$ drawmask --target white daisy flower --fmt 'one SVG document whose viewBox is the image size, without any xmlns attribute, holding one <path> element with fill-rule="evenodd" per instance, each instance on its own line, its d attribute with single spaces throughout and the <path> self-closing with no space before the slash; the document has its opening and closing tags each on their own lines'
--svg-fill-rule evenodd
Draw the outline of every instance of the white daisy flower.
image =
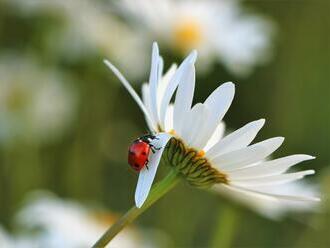
<svg viewBox="0 0 330 248">
<path fill-rule="evenodd" d="M 279 189 L 278 185 L 286 184 L 302 178 L 307 175 L 314 174 L 314 170 L 308 170 L 287 173 L 288 169 L 295 164 L 315 158 L 308 155 L 293 155 L 269 161 L 264 160 L 282 145 L 284 138 L 280 136 L 250 145 L 264 124 L 263 119 L 251 122 L 222 138 L 224 126 L 221 121 L 229 108 L 234 97 L 235 87 L 233 83 L 229 82 L 221 85 L 202 103 L 198 103 L 192 106 L 195 83 L 195 63 L 197 54 L 194 50 L 182 63 L 179 67 L 173 66 L 162 76 L 163 62 L 155 42 L 153 46 L 151 68 L 149 83 L 142 85 L 142 100 L 123 76 L 109 61 L 105 61 L 106 65 L 115 73 L 140 107 L 144 114 L 151 132 L 155 133 L 159 139 L 154 141 L 154 145 L 162 148 L 150 157 L 149 169 L 145 168 L 140 171 L 135 197 L 136 207 L 141 207 L 146 199 L 155 176 L 158 165 L 160 161 L 171 166 L 190 184 L 197 187 L 206 188 L 212 187 L 217 190 L 230 192 L 230 196 L 254 202 L 280 203 L 286 201 L 293 203 L 306 203 L 318 201 L 318 198 L 280 192 L 273 191 Z M 176 92 L 174 104 L 170 103 L 172 96 Z"/>
<path fill-rule="evenodd" d="M 16 217 L 16 221 L 18 225 L 23 232 L 19 235 L 12 238 L 15 247 L 23 248 L 40 247 L 70 247 L 74 248 L 91 247 L 100 234 L 105 231 L 108 225 L 113 224 L 116 220 L 115 214 L 107 213 L 95 213 L 83 205 L 77 202 L 61 199 L 47 192 L 34 192 L 29 194 L 28 202 L 18 213 Z M 154 244 L 144 238 L 141 231 L 135 228 L 126 229 L 112 241 L 111 245 L 105 247 L 154 247 Z"/>
<path fill-rule="evenodd" d="M 13 239 L 5 229 L 1 226 L 0 227 L 0 247 L 9 248 L 15 248 Z"/>
<path fill-rule="evenodd" d="M 128 21 L 131 21 L 138 30 L 145 33 L 145 37 L 151 39 L 155 37 L 163 44 L 176 52 L 184 54 L 194 48 L 197 49 L 202 60 L 201 66 L 209 63 L 211 58 L 214 60 L 218 60 L 222 63 L 231 71 L 239 75 L 245 75 L 251 72 L 254 66 L 265 62 L 269 56 L 270 45 L 274 28 L 272 23 L 263 17 L 248 12 L 244 10 L 238 1 L 228 0 L 183 0 L 179 1 L 175 0 L 125 0 L 118 3 L 124 17 L 129 17 Z"/>
<path fill-rule="evenodd" d="M 70 60 L 97 54 L 105 54 L 112 57 L 117 63 L 128 71 L 130 77 L 141 77 L 147 68 L 147 64 L 142 64 L 145 59 L 140 60 L 145 56 L 146 46 L 143 37 L 130 28 L 113 15 L 112 10 L 104 5 L 104 3 L 85 0 L 79 1 L 69 0 L 71 1 L 63 0 L 52 1 L 36 0 L 27 1 L 21 0 L 10 0 L 8 4 L 21 12 L 25 15 L 32 15 L 36 13 L 42 13 L 53 17 L 57 17 L 61 22 L 62 26 L 54 30 L 49 31 L 44 39 L 48 48 L 55 51 L 54 53 L 59 54 Z M 124 47 L 131 47 L 135 49 L 136 53 L 129 53 Z M 139 68 L 135 65 L 139 63 Z"/>
<path fill-rule="evenodd" d="M 0 59 L 0 142 L 5 142 L 17 138 L 34 139 L 38 141 L 48 141 L 60 136 L 68 127 L 73 119 L 76 102 L 76 97 L 72 88 L 68 86 L 64 75 L 55 70 L 50 69 L 40 65 L 36 60 L 30 57 L 17 57 L 13 55 L 2 55 Z"/>
</svg>

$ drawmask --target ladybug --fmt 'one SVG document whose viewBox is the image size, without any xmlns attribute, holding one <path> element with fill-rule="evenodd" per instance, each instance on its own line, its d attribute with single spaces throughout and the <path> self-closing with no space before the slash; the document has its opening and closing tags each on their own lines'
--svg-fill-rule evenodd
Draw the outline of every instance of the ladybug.
<svg viewBox="0 0 330 248">
<path fill-rule="evenodd" d="M 157 148 L 152 145 L 151 142 L 156 139 L 158 139 L 156 136 L 149 134 L 141 137 L 137 139 L 130 145 L 128 153 L 128 162 L 131 167 L 136 171 L 138 172 L 142 170 L 146 165 L 147 170 L 148 169 L 148 165 L 147 165 L 149 161 L 148 158 L 151 150 L 154 154 L 156 150 L 160 150 L 162 148 Z"/>
</svg>

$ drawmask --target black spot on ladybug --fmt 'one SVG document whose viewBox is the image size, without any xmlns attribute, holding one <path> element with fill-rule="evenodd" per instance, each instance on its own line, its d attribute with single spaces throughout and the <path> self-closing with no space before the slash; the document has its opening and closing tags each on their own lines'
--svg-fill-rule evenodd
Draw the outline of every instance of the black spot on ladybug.
<svg viewBox="0 0 330 248">
<path fill-rule="evenodd" d="M 135 167 L 138 168 L 139 168 L 139 165 L 138 164 L 134 164 Z"/>
<path fill-rule="evenodd" d="M 142 155 L 146 155 L 146 152 L 142 152 Z"/>
</svg>

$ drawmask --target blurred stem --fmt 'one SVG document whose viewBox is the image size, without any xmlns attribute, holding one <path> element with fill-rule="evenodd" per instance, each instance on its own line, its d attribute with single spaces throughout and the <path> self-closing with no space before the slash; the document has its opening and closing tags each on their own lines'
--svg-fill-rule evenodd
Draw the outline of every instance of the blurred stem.
<svg viewBox="0 0 330 248">
<path fill-rule="evenodd" d="M 161 181 L 154 186 L 151 191 L 146 201 L 140 209 L 134 206 L 112 225 L 94 245 L 93 248 L 99 248 L 104 247 L 123 229 L 132 222 L 141 214 L 164 195 L 168 192 L 178 183 L 180 178 L 175 170 L 171 170 L 169 174 Z"/>
<path fill-rule="evenodd" d="M 231 247 L 232 240 L 234 236 L 235 232 L 235 228 L 237 223 L 238 218 L 237 211 L 235 211 L 234 207 L 229 206 L 225 206 L 225 208 L 218 211 L 218 214 L 216 227 L 213 236 L 211 247 L 216 248 L 220 248 L 218 247 L 224 248 Z"/>
</svg>

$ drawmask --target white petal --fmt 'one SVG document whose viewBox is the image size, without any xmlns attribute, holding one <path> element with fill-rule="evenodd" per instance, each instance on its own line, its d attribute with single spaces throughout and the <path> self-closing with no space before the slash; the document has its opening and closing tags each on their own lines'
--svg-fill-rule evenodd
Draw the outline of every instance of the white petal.
<svg viewBox="0 0 330 248">
<path fill-rule="evenodd" d="M 210 112 L 210 117 L 206 120 L 207 126 L 201 134 L 203 138 L 201 142 L 202 146 L 206 146 L 207 142 L 211 136 L 214 132 L 217 126 L 222 119 L 229 108 L 231 104 L 234 97 L 235 91 L 235 85 L 230 82 L 221 85 L 208 97 L 204 103 L 208 108 Z"/>
<path fill-rule="evenodd" d="M 301 179 L 300 181 L 298 181 L 286 184 L 279 185 L 275 185 L 275 186 L 271 185 L 259 187 L 260 186 L 252 187 L 248 187 L 249 190 L 252 190 L 256 191 L 270 194 L 283 195 L 288 195 L 303 196 L 314 197 L 314 198 L 320 194 L 319 190 L 317 185 L 313 185 L 306 183 L 306 180 L 302 181 Z"/>
<path fill-rule="evenodd" d="M 289 156 L 273 160 L 264 162 L 260 164 L 246 168 L 242 169 L 235 170 L 230 173 L 230 177 L 232 180 L 245 179 L 255 178 L 276 175 L 278 175 L 285 172 L 286 171 L 292 166 L 306 160 L 314 159 L 314 157 L 307 155 L 293 155 Z"/>
<path fill-rule="evenodd" d="M 142 86 L 142 99 L 145 106 L 149 113 L 150 113 L 150 102 L 149 85 L 146 83 L 145 82 Z M 146 120 L 147 124 L 150 130 L 153 130 L 153 127 L 157 126 L 157 124 L 156 122 L 150 123 L 147 118 Z"/>
<path fill-rule="evenodd" d="M 274 212 L 272 207 L 279 201 L 275 198 L 259 194 L 248 192 L 250 191 L 240 190 L 235 188 L 228 185 L 220 184 L 216 184 L 212 189 L 216 192 L 221 194 L 228 198 L 244 205 L 251 208 L 251 209 L 255 210 L 269 218 L 276 218 L 278 214 Z"/>
<path fill-rule="evenodd" d="M 218 143 L 223 136 L 225 131 L 226 126 L 224 122 L 222 120 L 218 125 L 211 137 L 208 141 L 206 145 L 203 150 L 206 152 L 217 143 Z"/>
<path fill-rule="evenodd" d="M 164 125 L 166 133 L 167 132 L 171 132 L 169 131 L 173 130 L 173 104 L 169 104 L 167 109 L 165 121 Z"/>
<path fill-rule="evenodd" d="M 162 77 L 158 84 L 157 99 L 157 103 L 158 111 L 160 114 L 160 109 L 161 103 L 165 93 L 166 88 L 167 88 L 171 78 L 172 78 L 177 68 L 176 64 L 173 64 L 168 70 Z M 164 123 L 160 123 L 162 127 L 163 129 L 164 127 Z"/>
<path fill-rule="evenodd" d="M 292 195 L 287 195 L 271 193 L 264 192 L 243 187 L 235 186 L 230 186 L 226 185 L 226 186 L 237 189 L 237 190 L 249 192 L 253 194 L 261 195 L 267 197 L 272 197 L 278 200 L 283 200 L 300 201 L 320 201 L 320 198 L 311 196 Z"/>
<path fill-rule="evenodd" d="M 197 52 L 193 50 L 181 64 L 172 77 L 167 87 L 166 88 L 161 104 L 160 109 L 160 123 L 164 123 L 165 121 L 166 111 L 172 97 L 178 85 L 181 80 L 183 70 L 184 71 L 185 71 L 187 66 L 192 63 L 195 63 L 197 56 Z"/>
<path fill-rule="evenodd" d="M 198 142 L 198 138 L 200 131 L 205 125 L 205 119 L 209 116 L 209 112 L 207 108 L 204 104 L 200 103 L 197 103 L 189 112 L 188 116 L 187 117 L 185 121 L 184 119 L 184 127 L 182 130 L 181 137 L 189 147 L 194 147 L 195 149 L 200 150 L 200 148 L 197 143 Z"/>
<path fill-rule="evenodd" d="M 301 192 L 305 192 L 304 191 L 303 187 L 299 194 L 289 195 L 277 194 L 261 192 L 240 187 L 233 186 L 220 184 L 216 184 L 213 188 L 215 191 L 220 193 L 239 202 L 248 206 L 269 218 L 277 219 L 283 215 L 286 211 L 290 210 L 299 211 L 303 211 L 315 209 L 316 205 L 319 200 L 319 198 L 308 195 L 302 196 Z M 288 185 L 301 185 L 296 183 L 292 183 Z"/>
<path fill-rule="evenodd" d="M 158 67 L 158 75 L 157 80 L 159 85 L 160 80 L 161 81 L 163 73 L 164 67 L 164 63 L 163 59 L 159 54 Z"/>
<path fill-rule="evenodd" d="M 177 65 L 176 64 L 172 64 L 170 68 L 167 71 L 162 77 L 161 81 L 163 81 L 165 86 L 167 86 L 170 81 L 170 80 L 173 76 L 175 73 L 177 69 Z M 164 87 L 164 91 L 165 89 L 167 87 Z"/>
<path fill-rule="evenodd" d="M 174 106 L 173 119 L 174 130 L 176 131 L 178 135 L 181 135 L 182 127 L 183 123 L 186 119 L 191 108 L 194 93 L 195 85 L 195 69 L 194 65 L 190 63 L 187 67 L 183 68 L 186 69 L 182 71 L 182 75 L 180 81 L 176 95 Z"/>
<path fill-rule="evenodd" d="M 138 208 L 140 208 L 146 200 L 150 190 L 157 171 L 157 170 L 162 154 L 167 143 L 171 137 L 169 134 L 165 133 L 160 133 L 155 136 L 159 139 L 157 141 L 156 139 L 151 143 L 156 147 L 162 148 L 154 154 L 151 153 L 149 158 L 148 169 L 146 167 L 140 171 L 137 185 L 135 195 L 135 203 Z"/>
<path fill-rule="evenodd" d="M 158 46 L 156 42 L 153 43 L 152 52 L 152 56 L 150 73 L 149 82 L 150 103 L 150 111 L 153 118 L 158 124 L 158 120 L 157 99 L 157 90 L 158 84 L 159 66 L 161 62 L 160 63 L 159 51 Z"/>
<path fill-rule="evenodd" d="M 272 194 L 268 194 L 268 195 L 276 197 L 279 199 L 284 200 L 296 201 L 300 201 L 304 202 L 304 201 L 308 202 L 312 201 L 313 202 L 318 202 L 322 200 L 318 197 L 308 196 L 303 196 L 287 195 Z M 265 194 L 267 193 L 262 193 Z"/>
<path fill-rule="evenodd" d="M 275 137 L 277 138 L 272 138 L 255 144 L 250 146 L 218 156 L 210 161 L 221 170 L 229 172 L 233 170 L 246 167 L 252 164 L 256 163 L 270 155 L 272 153 L 283 143 L 284 139 L 283 137 Z"/>
<path fill-rule="evenodd" d="M 150 100 L 149 85 L 147 83 L 143 83 L 141 90 L 142 95 L 142 99 L 143 103 L 148 110 L 149 112 L 150 110 Z"/>
<path fill-rule="evenodd" d="M 210 159 L 214 158 L 216 156 L 236 150 L 243 148 L 250 144 L 264 124 L 266 120 L 262 119 L 259 119 L 261 120 L 254 121 L 247 124 L 241 128 L 233 132 L 222 139 L 208 151 L 206 155 Z"/>
<path fill-rule="evenodd" d="M 131 95 L 138 105 L 143 112 L 145 116 L 149 123 L 154 123 L 157 121 L 153 119 L 144 105 L 142 101 L 131 85 L 116 67 L 107 60 L 104 60 L 104 62 L 109 69 L 113 72 L 124 86 Z M 156 131 L 156 127 L 154 126 L 151 131 Z"/>
<path fill-rule="evenodd" d="M 313 174 L 316 172 L 313 170 L 305 170 L 307 171 L 302 171 L 298 172 L 283 174 L 270 176 L 258 178 L 235 180 L 230 179 L 230 184 L 233 185 L 237 186 L 248 187 L 252 186 L 253 187 L 258 186 L 271 185 L 275 185 L 287 183 L 293 181 L 300 179 L 302 179 L 304 176 Z"/>
</svg>

